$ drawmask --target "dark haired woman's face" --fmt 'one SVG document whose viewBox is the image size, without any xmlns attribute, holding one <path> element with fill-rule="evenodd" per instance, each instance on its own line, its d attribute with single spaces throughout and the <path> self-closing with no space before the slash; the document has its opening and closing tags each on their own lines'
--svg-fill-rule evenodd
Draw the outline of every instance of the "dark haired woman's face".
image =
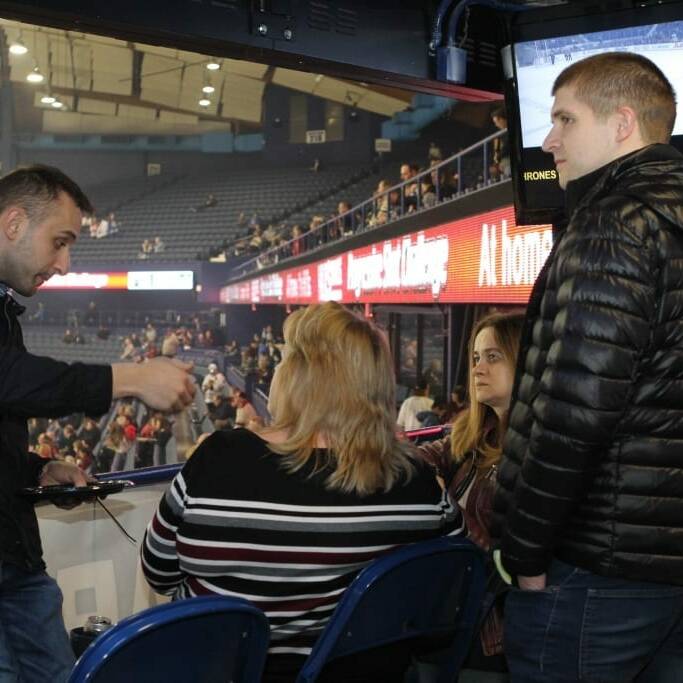
<svg viewBox="0 0 683 683">
<path fill-rule="evenodd" d="M 512 392 L 514 376 L 514 368 L 511 362 L 505 358 L 503 351 L 496 339 L 493 328 L 487 327 L 479 332 L 475 339 L 472 362 L 472 370 L 474 382 L 475 399 L 480 403 L 487 405 L 497 411 L 506 411 L 509 407 Z"/>
</svg>

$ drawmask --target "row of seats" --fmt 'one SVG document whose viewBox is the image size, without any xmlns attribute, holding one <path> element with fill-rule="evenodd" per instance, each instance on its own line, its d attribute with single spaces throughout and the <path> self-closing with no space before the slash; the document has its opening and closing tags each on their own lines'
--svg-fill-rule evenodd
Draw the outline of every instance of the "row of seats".
<svg viewBox="0 0 683 683">
<path fill-rule="evenodd" d="M 85 236 L 73 247 L 72 262 L 134 259 L 138 256 L 142 240 L 160 236 L 166 246 L 165 251 L 153 255 L 153 259 L 179 259 L 196 258 L 198 250 L 232 241 L 243 228 L 237 225 L 238 216 L 242 211 L 248 216 L 256 212 L 264 223 L 276 215 L 283 215 L 331 194 L 353 182 L 360 172 L 356 165 L 339 165 L 314 173 L 307 168 L 281 169 L 255 169 L 206 174 L 178 179 L 119 207 L 116 212 L 119 232 L 98 241 Z M 201 208 L 209 194 L 214 194 L 216 205 Z M 90 192 L 94 198 L 106 188 L 95 189 Z"/>
<path fill-rule="evenodd" d="M 438 670 L 437 683 L 454 683 L 467 654 L 476 628 L 485 590 L 485 565 L 482 552 L 466 538 L 443 537 L 406 546 L 373 562 L 359 574 L 346 591 L 297 678 L 297 683 L 312 683 L 332 674 L 340 663 L 351 661 L 359 674 L 363 672 L 363 654 L 380 648 L 410 662 L 410 654 L 422 655 L 430 649 L 429 661 Z M 244 600 L 220 596 L 203 596 L 150 608 L 123 620 L 95 640 L 79 659 L 69 683 L 114 683 L 122 680 L 167 683 L 205 682 L 260 683 L 266 659 L 269 637 L 269 624 L 263 612 Z"/>
</svg>

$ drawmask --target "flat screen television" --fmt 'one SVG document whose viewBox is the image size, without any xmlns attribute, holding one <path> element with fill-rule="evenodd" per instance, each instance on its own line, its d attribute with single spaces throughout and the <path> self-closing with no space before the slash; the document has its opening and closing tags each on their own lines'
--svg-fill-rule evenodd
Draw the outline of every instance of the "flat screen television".
<svg viewBox="0 0 683 683">
<path fill-rule="evenodd" d="M 578 2 L 515 14 L 511 20 L 511 49 L 508 64 L 510 78 L 506 87 L 506 97 L 516 215 L 517 222 L 521 224 L 556 222 L 563 219 L 564 193 L 558 184 L 552 157 L 541 150 L 542 142 L 550 129 L 551 91 L 553 82 L 562 70 L 574 62 L 594 54 L 610 51 L 630 51 L 644 55 L 657 64 L 671 82 L 678 96 L 678 114 L 671 143 L 683 151 L 683 1 L 651 3 L 631 0 L 620 2 Z"/>
</svg>

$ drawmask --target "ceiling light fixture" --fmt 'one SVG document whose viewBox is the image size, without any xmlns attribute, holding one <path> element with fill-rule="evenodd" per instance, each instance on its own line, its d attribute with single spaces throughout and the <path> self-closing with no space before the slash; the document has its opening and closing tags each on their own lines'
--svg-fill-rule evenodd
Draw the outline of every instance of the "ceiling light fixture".
<svg viewBox="0 0 683 683">
<path fill-rule="evenodd" d="M 31 83 L 40 83 L 44 81 L 44 77 L 36 65 L 30 73 L 26 76 L 26 80 Z"/>
<path fill-rule="evenodd" d="M 206 107 L 210 106 L 211 102 L 208 98 L 203 98 L 199 100 L 198 104 L 203 107 Z"/>
<path fill-rule="evenodd" d="M 202 92 L 207 94 L 211 94 L 215 91 L 215 87 L 209 84 L 202 86 Z"/>
<path fill-rule="evenodd" d="M 206 65 L 206 68 L 211 71 L 215 71 L 220 69 L 220 64 L 215 59 L 211 59 Z"/>
<path fill-rule="evenodd" d="M 59 109 L 63 107 L 64 106 L 63 103 L 57 100 L 53 102 L 52 101 L 51 106 L 54 108 Z"/>
<path fill-rule="evenodd" d="M 56 98 L 50 95 L 45 95 L 41 97 L 41 103 L 46 104 L 51 104 L 55 102 L 56 102 Z"/>
<path fill-rule="evenodd" d="M 26 54 L 28 51 L 28 49 L 20 37 L 18 37 L 17 40 L 13 41 L 9 48 L 9 52 L 14 55 L 20 56 Z"/>
</svg>

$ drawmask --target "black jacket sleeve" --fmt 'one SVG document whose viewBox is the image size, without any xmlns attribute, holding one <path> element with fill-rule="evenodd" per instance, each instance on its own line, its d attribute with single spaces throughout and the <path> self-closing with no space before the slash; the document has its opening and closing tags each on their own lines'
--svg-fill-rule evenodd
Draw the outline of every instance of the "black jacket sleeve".
<svg viewBox="0 0 683 683">
<path fill-rule="evenodd" d="M 629 228 L 638 217 L 617 221 L 613 211 L 601 211 L 599 205 L 583 224 L 593 226 L 584 232 L 577 231 L 558 259 L 555 279 L 557 286 L 557 311 L 552 324 L 552 341 L 540 379 L 539 390 L 531 405 L 533 423 L 501 541 L 503 565 L 513 575 L 534 576 L 546 572 L 557 532 L 566 524 L 585 492 L 587 482 L 609 446 L 628 407 L 641 356 L 650 342 L 651 323 L 656 313 L 657 262 L 653 245 L 643 232 Z"/>
<path fill-rule="evenodd" d="M 93 415 L 103 414 L 109 408 L 112 398 L 112 367 L 105 365 L 87 365 L 80 363 L 69 364 L 44 357 L 33 355 L 20 349 L 6 348 L 0 352 L 0 413 L 23 417 L 56 417 L 75 412 L 83 412 Z"/>
</svg>

